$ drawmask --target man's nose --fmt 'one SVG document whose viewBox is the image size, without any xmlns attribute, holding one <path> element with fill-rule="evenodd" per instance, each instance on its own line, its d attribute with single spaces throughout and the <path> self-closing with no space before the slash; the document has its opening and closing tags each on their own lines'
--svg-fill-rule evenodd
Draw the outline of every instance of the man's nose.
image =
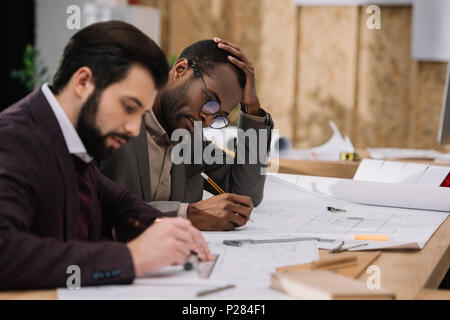
<svg viewBox="0 0 450 320">
<path fill-rule="evenodd" d="M 141 117 L 137 117 L 137 118 L 131 121 L 127 122 L 125 126 L 125 130 L 128 135 L 136 137 L 139 135 L 140 131 L 141 123 L 142 119 Z"/>
<path fill-rule="evenodd" d="M 202 121 L 203 125 L 203 127 L 209 127 L 211 125 L 215 118 L 215 115 L 210 115 L 202 113 L 201 113 L 200 117 Z"/>
</svg>

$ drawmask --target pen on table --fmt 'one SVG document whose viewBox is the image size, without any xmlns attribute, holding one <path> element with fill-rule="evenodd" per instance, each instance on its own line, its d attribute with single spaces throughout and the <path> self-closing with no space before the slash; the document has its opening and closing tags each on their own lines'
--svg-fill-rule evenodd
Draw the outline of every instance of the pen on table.
<svg viewBox="0 0 450 320">
<path fill-rule="evenodd" d="M 327 208 L 328 211 L 333 212 L 346 212 L 346 210 L 333 207 L 329 206 Z"/>
<path fill-rule="evenodd" d="M 201 175 L 213 188 L 221 194 L 222 194 L 226 193 L 207 175 L 203 172 L 202 171 Z M 255 222 L 250 218 L 248 219 L 252 222 Z"/>
<path fill-rule="evenodd" d="M 224 290 L 233 288 L 237 287 L 233 284 L 232 284 L 225 286 L 212 289 L 211 289 L 200 291 L 195 295 L 197 296 L 202 296 L 207 295 L 218 292 Z"/>
<path fill-rule="evenodd" d="M 199 258 L 197 253 L 196 252 L 191 250 L 187 260 L 184 264 L 183 266 L 184 270 L 188 271 L 194 269 L 192 268 L 196 267 L 199 262 Z M 139 221 L 131 218 L 128 218 L 128 220 L 131 224 L 137 228 L 141 229 L 143 231 L 148 227 Z M 156 218 L 154 222 L 156 223 L 161 221 L 161 219 L 160 218 Z"/>
</svg>

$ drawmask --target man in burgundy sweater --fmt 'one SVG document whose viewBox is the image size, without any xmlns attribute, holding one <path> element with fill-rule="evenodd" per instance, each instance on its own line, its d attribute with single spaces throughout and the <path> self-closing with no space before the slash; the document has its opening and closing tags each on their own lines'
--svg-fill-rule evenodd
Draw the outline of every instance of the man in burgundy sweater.
<svg viewBox="0 0 450 320">
<path fill-rule="evenodd" d="M 0 114 L 0 290 L 66 287 L 68 266 L 77 265 L 81 272 L 81 286 L 126 283 L 131 283 L 136 277 L 166 266 L 185 262 L 191 250 L 196 251 L 201 259 L 211 259 L 211 254 L 200 232 L 191 225 L 189 221 L 181 218 L 167 217 L 101 174 L 95 167 L 94 160 L 101 161 L 131 137 L 138 135 L 143 114 L 150 109 L 159 90 L 167 81 L 168 67 L 163 53 L 154 42 L 136 28 L 126 23 L 113 21 L 91 25 L 75 34 L 67 44 L 51 86 L 45 84 Z"/>
</svg>

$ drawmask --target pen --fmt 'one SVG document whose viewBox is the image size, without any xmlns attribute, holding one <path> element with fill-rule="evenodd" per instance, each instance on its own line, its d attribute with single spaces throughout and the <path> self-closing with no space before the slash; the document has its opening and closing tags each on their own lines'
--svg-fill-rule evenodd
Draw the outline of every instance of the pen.
<svg viewBox="0 0 450 320">
<path fill-rule="evenodd" d="M 328 206 L 327 209 L 328 211 L 333 212 L 345 212 L 347 211 L 343 209 L 339 209 L 334 207 Z"/>
<path fill-rule="evenodd" d="M 184 270 L 189 271 L 197 267 L 198 266 L 199 260 L 198 256 L 196 252 L 191 250 L 187 260 L 184 264 L 183 266 Z"/>
<path fill-rule="evenodd" d="M 202 296 L 218 292 L 224 290 L 233 288 L 237 287 L 233 284 L 232 284 L 225 286 L 212 289 L 211 289 L 200 291 L 196 294 L 197 297 Z"/>
<path fill-rule="evenodd" d="M 226 193 L 207 175 L 203 172 L 202 171 L 201 175 L 213 188 L 221 194 L 222 194 Z M 252 222 L 255 222 L 250 218 L 248 219 Z"/>
</svg>

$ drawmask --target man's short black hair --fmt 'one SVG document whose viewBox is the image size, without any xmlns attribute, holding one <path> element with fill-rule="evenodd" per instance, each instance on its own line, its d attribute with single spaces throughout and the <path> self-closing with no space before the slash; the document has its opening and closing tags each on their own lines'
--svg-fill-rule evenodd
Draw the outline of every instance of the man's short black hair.
<svg viewBox="0 0 450 320">
<path fill-rule="evenodd" d="M 219 48 L 217 43 L 212 40 L 201 40 L 189 46 L 183 50 L 178 59 L 185 58 L 190 62 L 201 68 L 201 70 L 208 74 L 211 71 L 219 64 L 228 63 L 232 65 L 237 70 L 238 74 L 238 79 L 240 87 L 243 89 L 245 88 L 246 76 L 244 72 L 239 68 L 233 64 L 228 60 L 228 56 L 234 56 L 228 52 L 224 50 Z M 199 77 L 198 73 L 194 71 L 194 77 Z"/>
<path fill-rule="evenodd" d="M 92 70 L 94 82 L 97 90 L 102 90 L 112 84 L 125 78 L 131 66 L 136 63 L 148 70 L 153 78 L 156 89 L 162 88 L 167 83 L 169 67 L 165 55 L 155 42 L 137 28 L 127 23 L 119 21 L 108 21 L 93 24 L 79 31 L 70 39 L 65 48 L 51 86 L 55 94 L 60 92 L 67 84 L 75 72 L 80 68 L 86 66 Z"/>
</svg>

